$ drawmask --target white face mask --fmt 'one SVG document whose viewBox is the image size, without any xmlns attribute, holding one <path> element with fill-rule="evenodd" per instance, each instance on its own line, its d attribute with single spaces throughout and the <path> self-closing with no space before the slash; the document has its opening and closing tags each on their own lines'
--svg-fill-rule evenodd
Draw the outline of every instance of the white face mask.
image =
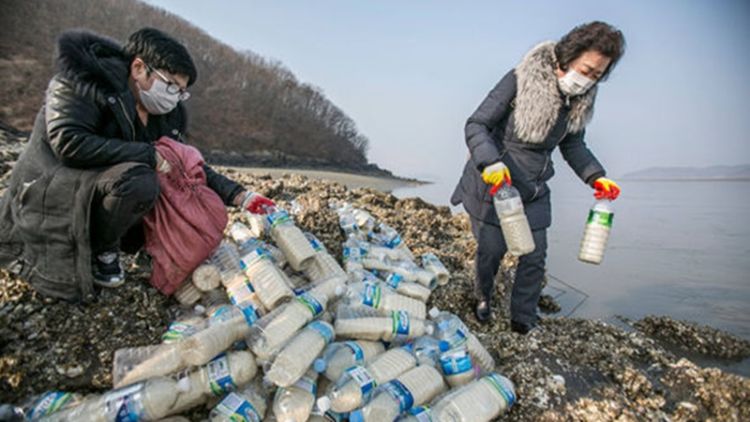
<svg viewBox="0 0 750 422">
<path fill-rule="evenodd" d="M 558 78 L 558 84 L 561 91 L 568 96 L 578 96 L 584 94 L 597 82 L 571 69 L 562 78 Z"/>
<path fill-rule="evenodd" d="M 151 89 L 144 90 L 139 87 L 140 102 L 149 113 L 155 115 L 160 115 L 168 113 L 176 107 L 179 101 L 179 93 L 173 94 L 168 92 L 167 89 L 168 85 L 158 77 L 154 79 Z"/>
</svg>

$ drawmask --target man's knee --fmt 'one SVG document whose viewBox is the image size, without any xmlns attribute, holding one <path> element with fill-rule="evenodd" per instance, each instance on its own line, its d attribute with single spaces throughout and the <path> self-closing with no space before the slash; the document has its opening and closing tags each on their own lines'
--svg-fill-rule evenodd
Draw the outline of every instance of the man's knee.
<svg viewBox="0 0 750 422">
<path fill-rule="evenodd" d="M 120 175 L 112 190 L 109 194 L 117 197 L 122 198 L 135 205 L 134 212 L 144 212 L 152 207 L 158 198 L 160 192 L 157 174 L 154 170 L 147 166 L 142 164 L 136 164 L 126 168 Z"/>
</svg>

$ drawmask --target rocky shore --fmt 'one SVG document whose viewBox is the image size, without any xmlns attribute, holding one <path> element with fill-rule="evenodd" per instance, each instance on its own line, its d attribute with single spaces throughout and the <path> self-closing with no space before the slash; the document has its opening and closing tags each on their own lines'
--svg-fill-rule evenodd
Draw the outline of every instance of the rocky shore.
<svg viewBox="0 0 750 422">
<path fill-rule="evenodd" d="M 750 355 L 750 343 L 717 330 L 663 317 L 649 317 L 635 323 L 630 330 L 600 322 L 571 318 L 544 317 L 539 328 L 524 337 L 509 331 L 506 311 L 508 283 L 499 283 L 493 324 L 479 325 L 472 313 L 473 243 L 466 215 L 453 215 L 447 207 L 438 207 L 415 198 L 399 199 L 392 195 L 365 188 L 351 190 L 339 184 L 289 175 L 273 179 L 269 176 L 254 176 L 232 168 L 219 169 L 230 177 L 286 206 L 294 200 L 297 225 L 318 235 L 332 255 L 340 258 L 343 239 L 336 214 L 329 207 L 329 201 L 348 201 L 398 230 L 414 253 L 434 252 L 453 274 L 449 284 L 435 290 L 428 304 L 457 314 L 473 329 L 498 362 L 498 371 L 512 379 L 517 389 L 518 403 L 503 420 L 523 421 L 632 420 L 722 420 L 750 421 L 750 379 L 717 369 L 699 366 L 679 353 L 683 350 L 723 359 L 747 359 Z M 100 291 L 97 302 L 84 306 L 41 297 L 26 283 L 0 269 L 0 403 L 18 403 L 31 396 L 52 389 L 81 392 L 97 392 L 111 388 L 112 353 L 118 348 L 156 343 L 179 307 L 175 299 L 163 297 L 147 284 L 147 272 L 127 256 L 128 282 L 121 288 Z M 20 135 L 0 130 L 0 191 L 5 189 L 6 177 L 21 148 Z M 513 261 L 506 259 L 501 277 L 509 282 L 513 275 Z M 205 413 L 195 412 L 190 419 L 199 420 Z M 547 307 L 554 309 L 554 303 L 546 297 Z"/>
</svg>

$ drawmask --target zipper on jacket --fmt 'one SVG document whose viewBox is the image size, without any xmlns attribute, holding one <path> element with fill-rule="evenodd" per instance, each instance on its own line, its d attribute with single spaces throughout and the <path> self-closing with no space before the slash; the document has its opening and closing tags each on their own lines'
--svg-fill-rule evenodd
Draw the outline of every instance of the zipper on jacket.
<svg viewBox="0 0 750 422">
<path fill-rule="evenodd" d="M 118 95 L 117 100 L 124 114 L 125 118 L 129 124 L 131 129 L 131 139 L 134 143 L 135 141 L 135 127 L 133 121 L 130 119 L 124 104 L 121 99 Z"/>
<path fill-rule="evenodd" d="M 543 167 L 536 180 L 535 188 L 535 192 L 531 199 L 532 201 L 537 198 L 540 188 L 540 183 L 545 173 L 550 161 L 551 152 L 545 156 L 545 162 Z M 568 134 L 566 130 L 560 139 L 556 142 L 555 146 L 556 148 L 559 144 Z"/>
</svg>

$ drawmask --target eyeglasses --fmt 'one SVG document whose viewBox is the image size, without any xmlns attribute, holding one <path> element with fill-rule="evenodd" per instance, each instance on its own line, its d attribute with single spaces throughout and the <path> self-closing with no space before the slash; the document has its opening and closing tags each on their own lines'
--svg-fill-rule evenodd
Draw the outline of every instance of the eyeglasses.
<svg viewBox="0 0 750 422">
<path fill-rule="evenodd" d="M 147 64 L 146 65 L 147 69 L 154 72 L 161 80 L 167 84 L 166 91 L 171 94 L 178 95 L 179 100 L 184 102 L 188 100 L 191 96 L 190 92 L 181 88 L 177 83 L 170 80 L 162 73 L 156 69 Z"/>
</svg>

